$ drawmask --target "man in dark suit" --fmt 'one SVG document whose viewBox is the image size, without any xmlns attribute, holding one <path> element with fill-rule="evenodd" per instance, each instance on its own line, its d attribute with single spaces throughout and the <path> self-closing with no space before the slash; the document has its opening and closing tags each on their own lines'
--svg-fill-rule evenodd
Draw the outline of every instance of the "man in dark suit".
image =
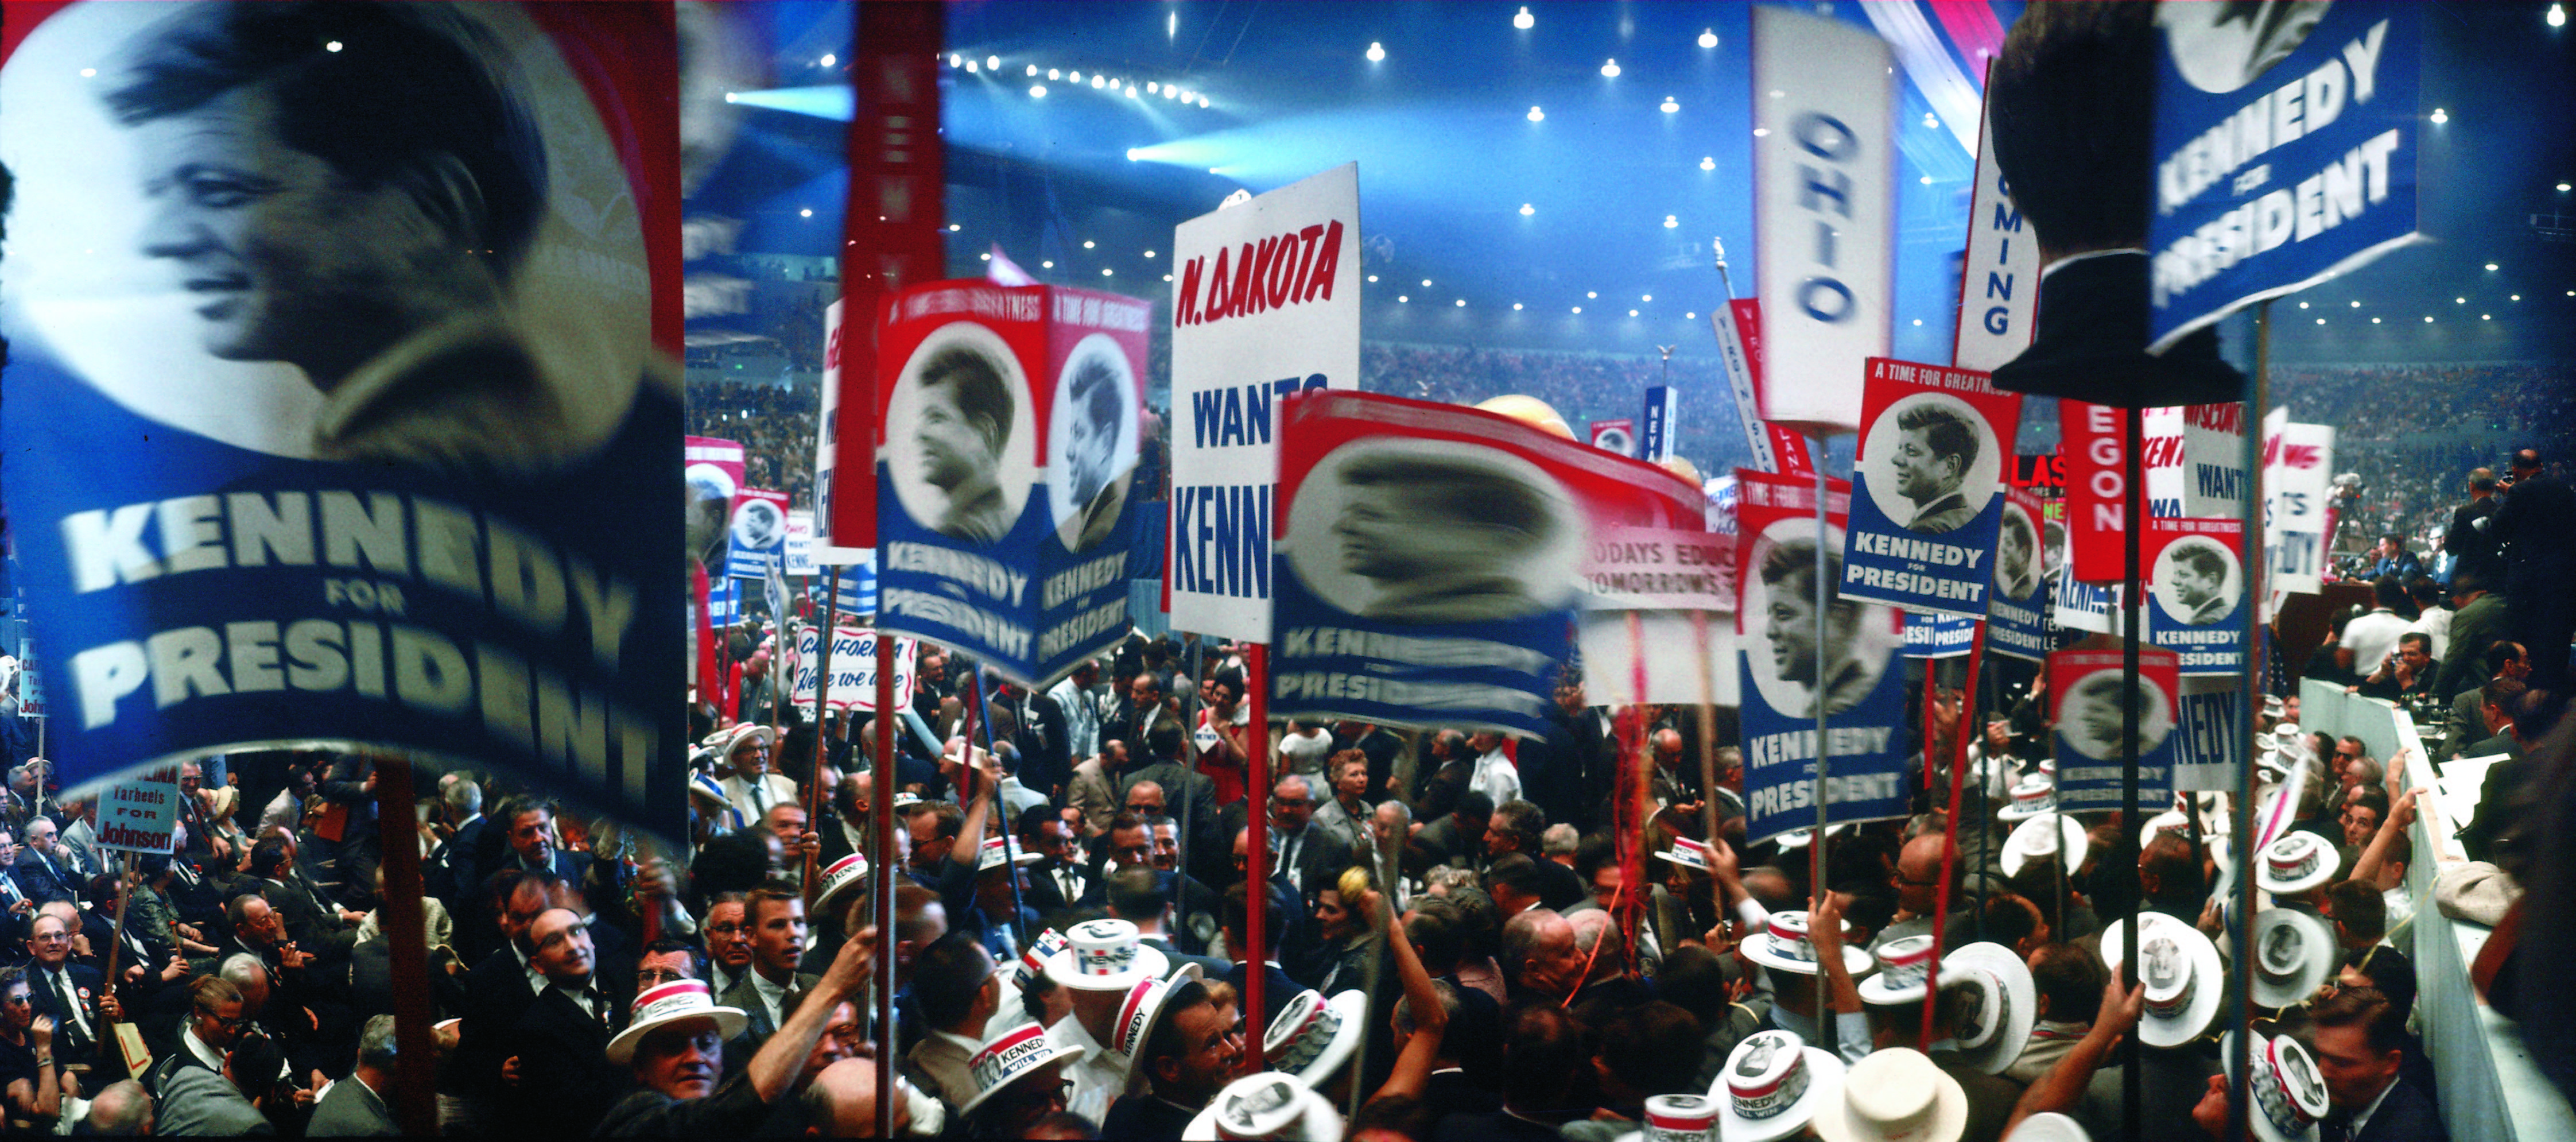
<svg viewBox="0 0 2576 1142">
<path fill-rule="evenodd" d="M 18 852 L 13 863 L 13 870 L 18 884 L 40 901 L 74 899 L 82 878 L 68 867 L 57 846 L 58 826 L 48 817 L 38 816 L 25 825 L 26 843 Z"/>
<path fill-rule="evenodd" d="M 71 962 L 71 930 L 59 916 L 38 913 L 29 925 L 27 977 L 35 1013 L 54 1018 L 57 1058 L 64 1063 L 88 1063 L 123 1075 L 113 1049 L 101 1046 L 110 1041 L 108 1028 L 122 1018 L 113 995 L 102 987 L 98 971 Z"/>
<path fill-rule="evenodd" d="M 1108 876 L 1104 896 L 1107 912 L 1112 917 L 1129 921 L 1138 927 L 1140 941 L 1163 953 L 1174 972 L 1188 964 L 1198 964 L 1205 978 L 1219 978 L 1234 966 L 1225 959 L 1187 953 L 1175 945 L 1172 935 L 1165 930 L 1170 900 L 1165 891 L 1169 882 L 1150 869 L 1134 868 Z"/>
<path fill-rule="evenodd" d="M 469 972 L 458 1049 L 449 1061 L 451 1084 L 472 1099 L 489 1100 L 498 1091 L 507 1038 L 536 996 L 538 987 L 525 943 L 526 931 L 549 906 L 549 898 L 554 882 L 550 875 L 528 875 L 506 869 L 494 882 L 501 943 Z"/>
<path fill-rule="evenodd" d="M 289 935 L 304 949 L 325 955 L 326 961 L 344 960 L 350 946 L 355 943 L 354 917 L 363 918 L 363 914 L 350 912 L 314 888 L 294 866 L 294 842 L 285 835 L 274 835 L 259 841 L 253 846 L 247 870 L 261 881 L 260 893 L 281 918 Z"/>
<path fill-rule="evenodd" d="M 376 810 L 374 759 L 361 755 L 336 756 L 317 790 L 330 805 L 313 831 L 317 839 L 328 844 L 317 844 L 315 857 L 335 857 L 339 883 L 352 900 L 363 902 L 372 898 L 381 850 Z"/>
<path fill-rule="evenodd" d="M 1253 1025 L 1266 1029 L 1290 1000 L 1304 989 L 1284 972 L 1279 961 L 1283 932 L 1299 915 L 1294 897 L 1274 882 L 1265 921 L 1263 953 L 1255 957 L 1248 939 L 1248 886 L 1239 882 L 1226 890 L 1221 916 L 1222 940 L 1228 957 L 1235 962 L 1221 977 L 1241 994 L 1246 994 L 1251 971 L 1261 970 L 1264 980 L 1263 1007 Z M 1256 1014 L 1246 1012 L 1248 1020 Z"/>
<path fill-rule="evenodd" d="M 441 778 L 441 798 L 452 832 L 433 852 L 424 871 L 430 894 L 440 899 L 454 916 L 477 904 L 484 876 L 478 857 L 484 850 L 484 835 L 491 823 L 482 811 L 483 795 L 481 787 L 466 774 L 458 773 Z"/>
<path fill-rule="evenodd" d="M 794 1014 L 798 1002 L 815 987 L 820 977 L 795 971 L 809 934 L 802 896 L 793 886 L 773 881 L 747 893 L 745 911 L 752 928 L 752 966 L 718 1002 L 744 1010 L 749 1020 L 743 1037 L 741 1058 L 747 1060 Z"/>
<path fill-rule="evenodd" d="M 606 1060 L 606 1047 L 624 1021 L 624 1000 L 605 989 L 593 973 L 593 947 L 579 915 L 568 909 L 552 909 L 540 914 L 528 931 L 532 965 L 545 982 L 507 1036 L 503 1077 L 509 1129 L 540 1137 L 572 1137 L 592 1128 L 625 1089 L 625 1074 Z"/>
<path fill-rule="evenodd" d="M 1332 832 L 1313 824 L 1316 801 L 1311 782 L 1301 775 L 1291 775 L 1280 779 L 1274 787 L 1271 803 L 1270 839 L 1273 876 L 1282 877 L 1307 898 L 1331 885 L 1352 862 L 1351 848 Z"/>
<path fill-rule="evenodd" d="M 1463 859 L 1467 863 L 1474 863 L 1485 848 L 1484 838 L 1494 807 L 1489 797 L 1481 791 L 1469 790 L 1459 797 L 1451 813 L 1430 822 L 1413 834 L 1406 847 L 1404 870 L 1408 876 L 1421 877 L 1432 867 Z"/>
<path fill-rule="evenodd" d="M 1499 1139 L 1545 1142 L 1559 1137 L 1557 1129 L 1541 1117 L 1559 1111 L 1568 1101 L 1578 1071 L 1589 1072 L 1583 1029 L 1554 1003 L 1539 1003 L 1523 1007 L 1511 1014 L 1503 1051 L 1504 1110 L 1489 1114 L 1453 1114 L 1434 1127 L 1433 1142 L 1472 1142 Z"/>
<path fill-rule="evenodd" d="M 2576 632 L 2576 592 L 2569 588 L 2566 572 L 2576 554 L 2576 534 L 2565 524 L 2576 517 L 2576 492 L 2563 482 L 2546 474 L 2538 451 L 2527 448 L 2515 453 L 2510 463 L 2513 481 L 2495 514 L 2484 522 L 2505 567 L 2503 583 L 2510 633 L 2532 653 L 2530 685 L 2538 689 L 2561 691 L 2566 678 L 2571 630 Z"/>
<path fill-rule="evenodd" d="M 1064 910 L 1098 908 L 1105 898 L 1105 882 L 1097 869 L 1088 867 L 1072 829 L 1054 805 L 1038 805 L 1023 813 L 1018 822 L 1019 841 L 1024 851 L 1039 853 L 1045 858 L 1027 870 L 1022 903 L 1044 917 Z"/>
<path fill-rule="evenodd" d="M 2403 1025 L 2406 1014 L 2375 988 L 2349 988 L 2311 1006 L 2312 1044 L 2317 1069 L 2326 1084 L 2330 1109 L 2322 1125 L 2322 1137 L 2341 1142 L 2445 1142 L 2447 1134 L 2433 1099 L 2400 1074 L 2407 1038 Z"/>
<path fill-rule="evenodd" d="M 49 897 L 40 894 L 34 885 L 27 883 L 16 865 L 18 851 L 14 832 L 4 823 L 0 823 L 0 911 L 21 915 L 30 913 L 36 905 L 48 900 L 67 896 Z"/>
</svg>

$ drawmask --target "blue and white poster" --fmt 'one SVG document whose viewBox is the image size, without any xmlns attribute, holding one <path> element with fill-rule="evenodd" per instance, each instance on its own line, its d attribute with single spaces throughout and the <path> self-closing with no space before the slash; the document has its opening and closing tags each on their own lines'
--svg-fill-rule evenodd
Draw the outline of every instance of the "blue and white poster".
<svg viewBox="0 0 2576 1142">
<path fill-rule="evenodd" d="M 1934 612 L 1906 612 L 1904 616 L 1904 657 L 1926 659 L 1955 657 L 1969 654 L 1973 650 L 1977 620 L 1968 617 Z"/>
<path fill-rule="evenodd" d="M 0 317 L 12 349 L 0 443 L 11 457 L 6 504 L 34 623 L 61 697 L 48 742 L 70 793 L 103 788 L 120 774 L 230 752 L 275 748 L 384 751 L 439 764 L 507 768 L 642 828 L 684 833 L 683 581 L 677 156 L 650 142 L 675 136 L 671 15 L 640 6 L 91 4 L 44 14 L 0 68 L 0 158 L 18 178 Z M 264 70 L 231 87 L 211 59 Z"/>
<path fill-rule="evenodd" d="M 1738 469 L 1738 635 L 1748 840 L 1816 824 L 1819 705 L 1826 718 L 1825 798 L 1831 822 L 1899 817 L 1906 812 L 1903 670 L 1898 663 L 1904 640 L 1900 611 L 1846 597 L 1833 586 L 1841 580 L 1849 485 L 1839 480 L 1828 485 L 1828 514 L 1819 523 L 1814 481 Z M 1827 599 L 1821 625 L 1816 607 L 1820 570 Z"/>
<path fill-rule="evenodd" d="M 2013 454 L 2021 397 L 1994 389 L 1985 373 L 1872 357 L 1864 384 L 1863 427 L 1853 473 L 1856 484 L 1840 588 L 1842 595 L 1923 611 L 1984 618 L 1995 571 L 1991 563 L 2003 509 L 2005 465 Z"/>
<path fill-rule="evenodd" d="M 1678 407 L 1677 390 L 1671 386 L 1649 386 L 1646 392 L 1635 456 L 1650 463 L 1662 463 L 1672 456 L 1676 440 Z"/>
<path fill-rule="evenodd" d="M 1573 649 L 1573 615 L 1589 548 L 1612 526 L 1686 530 L 1700 523 L 1703 510 L 1697 485 L 1660 467 L 1591 448 L 1491 412 L 1329 389 L 1300 395 L 1286 404 L 1278 479 L 1285 505 L 1275 546 L 1271 715 L 1307 719 L 1352 718 L 1396 726 L 1482 728 L 1526 736 L 1544 735 L 1557 672 Z"/>
<path fill-rule="evenodd" d="M 1989 651 L 2032 662 L 2043 661 L 2053 645 L 2049 631 L 2050 581 L 2042 538 L 2046 529 L 2042 499 L 2028 487 L 2014 486 L 2007 489 L 1993 561 L 1993 585 L 1987 617 L 1987 644 Z"/>
<path fill-rule="evenodd" d="M 2254 596 L 2244 578 L 2241 519 L 2154 518 L 2141 538 L 2141 559 L 2148 563 L 2146 626 L 2150 643 L 2176 652 L 2184 675 L 2242 675 L 2247 627 L 2246 608 Z"/>
<path fill-rule="evenodd" d="M 2139 774 L 2139 805 L 2149 807 L 2169 800 L 2180 699 L 2174 654 L 2152 647 L 2139 650 L 2140 674 L 2134 694 L 2126 685 L 2122 650 L 2059 651 L 2047 659 L 2048 684 L 2055 730 L 2056 789 L 2060 807 L 2069 811 L 2116 810 L 2121 806 L 2127 756 L 2134 750 Z M 2134 738 L 2128 711 L 2135 706 Z"/>
<path fill-rule="evenodd" d="M 783 492 L 743 487 L 735 496 L 727 541 L 726 576 L 738 579 L 763 580 L 774 573 L 784 572 L 789 529 L 788 495 Z"/>
<path fill-rule="evenodd" d="M 2147 239 L 2152 258 L 2150 350 L 2156 352 L 2245 305 L 2313 286 L 2416 240 L 2418 175 L 2422 138 L 2418 107 L 2421 5 L 2408 0 L 2335 0 L 2280 4 L 2164 3 L 2156 7 L 2162 47 L 2157 65 L 2153 205 Z"/>
<path fill-rule="evenodd" d="M 879 626 L 965 651 L 1017 683 L 1040 688 L 1127 635 L 1132 480 L 1138 461 L 1149 302 L 1102 293 L 1045 286 L 1003 287 L 984 280 L 921 285 L 889 296 L 882 315 L 879 345 Z"/>
<path fill-rule="evenodd" d="M 2179 722 L 2172 767 L 2172 787 L 2179 791 L 2233 791 L 2241 788 L 2241 762 L 2249 737 L 2242 715 L 2244 703 L 2239 680 L 2226 680 L 2221 689 L 2193 692 L 2193 685 L 2210 686 L 2221 680 L 2203 679 L 2184 681 L 2185 692 L 2180 695 Z"/>
</svg>

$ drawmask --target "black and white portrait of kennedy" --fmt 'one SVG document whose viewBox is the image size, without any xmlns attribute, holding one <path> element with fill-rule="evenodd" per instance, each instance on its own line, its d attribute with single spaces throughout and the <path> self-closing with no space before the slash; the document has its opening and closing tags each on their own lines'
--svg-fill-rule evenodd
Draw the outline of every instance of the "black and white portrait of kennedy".
<svg viewBox="0 0 2576 1142">
<path fill-rule="evenodd" d="M 1995 588 L 2004 599 L 2021 600 L 2031 596 L 2041 580 L 2041 561 L 2032 515 L 2026 508 L 2008 501 L 2001 515 L 1998 547 L 1995 557 Z"/>
<path fill-rule="evenodd" d="M 2241 593 L 2241 576 L 2235 573 L 2236 561 L 2232 553 L 2215 540 L 2197 536 L 2174 540 L 2164 549 L 2153 568 L 2151 592 L 2167 616 L 2178 624 L 2204 626 L 2221 622 L 2232 612 Z"/>
<path fill-rule="evenodd" d="M 993 329 L 973 321 L 957 321 L 935 328 L 911 354 L 889 397 L 887 411 L 888 471 L 899 501 L 913 520 L 946 536 L 989 545 L 1007 535 L 1020 517 L 1034 477 L 1030 462 L 1032 423 L 1028 382 L 1017 356 Z"/>
<path fill-rule="evenodd" d="M 1940 393 L 1919 393 L 1895 401 L 1875 419 L 1866 439 L 1862 467 L 1872 500 L 1884 515 L 1900 527 L 1919 534 L 1944 534 L 1972 522 L 1999 490 L 2001 463 L 1986 421 L 1964 402 Z"/>
<path fill-rule="evenodd" d="M 1451 623 L 1511 619 L 1569 606 L 1585 532 L 1571 494 L 1533 463 L 1492 448 L 1450 441 L 1394 439 L 1355 442 L 1333 450 L 1307 474 L 1292 503 L 1286 544 L 1291 567 L 1315 596 L 1357 615 L 1405 623 Z"/>
<path fill-rule="evenodd" d="M 1842 528 L 1827 528 L 1823 557 L 1827 595 L 1820 639 L 1816 611 L 1818 547 L 1812 518 L 1775 520 L 1757 540 L 1741 607 L 1747 635 L 1759 632 L 1763 646 L 1748 655 L 1749 672 L 1764 701 L 1775 711 L 1792 718 L 1813 718 L 1820 698 L 1828 716 L 1849 711 L 1867 698 L 1888 666 L 1888 658 L 1902 638 L 1894 632 L 1890 608 L 1843 599 L 1832 586 L 1842 578 Z"/>
<path fill-rule="evenodd" d="M 8 291 L 11 331 L 136 413 L 238 446 L 298 458 L 424 468 L 466 478 L 530 477 L 579 463 L 615 434 L 635 400 L 649 360 L 649 280 L 625 171 L 578 81 L 526 15 L 503 5 L 211 2 L 180 5 L 84 4 L 49 17 L 11 57 L 0 91 L 11 106 L 49 108 L 0 123 L 0 157 L 23 177 Z"/>
<path fill-rule="evenodd" d="M 2124 757 L 2123 743 L 2127 741 L 2124 716 L 2129 698 L 2121 673 L 2115 669 L 2090 673 L 2074 685 L 2062 701 L 2058 730 L 2080 754 L 2095 760 L 2114 761 Z M 2158 748 L 2173 729 L 2174 713 L 2161 688 L 2143 680 L 2135 696 L 2138 724 L 2134 747 L 2141 758 Z"/>
<path fill-rule="evenodd" d="M 1059 537 L 1068 551 L 1083 552 L 1107 539 L 1121 516 L 1138 451 L 1138 390 L 1132 365 L 1120 342 L 1106 334 L 1092 334 L 1079 341 L 1066 359 L 1054 393 L 1050 431 L 1050 500 Z"/>
</svg>

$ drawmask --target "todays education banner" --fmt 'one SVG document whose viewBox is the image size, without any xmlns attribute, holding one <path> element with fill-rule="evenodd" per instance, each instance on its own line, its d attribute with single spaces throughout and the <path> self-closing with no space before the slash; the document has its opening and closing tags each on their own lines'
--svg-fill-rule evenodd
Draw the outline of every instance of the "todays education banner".
<svg viewBox="0 0 2576 1142">
<path fill-rule="evenodd" d="M 1904 640 L 1900 611 L 1839 596 L 1834 585 L 1841 582 L 1849 485 L 1833 480 L 1823 526 L 1817 518 L 1815 482 L 1738 469 L 1738 574 L 1741 598 L 1737 611 L 1748 840 L 1815 824 L 1818 704 L 1825 708 L 1830 756 L 1826 795 L 1830 821 L 1878 819 L 1905 813 L 1902 669 L 1897 659 Z M 1821 634 L 1815 605 L 1820 571 L 1828 595 Z"/>
<path fill-rule="evenodd" d="M 1174 629 L 1266 644 L 1271 639 L 1272 563 L 1280 404 L 1291 394 L 1317 389 L 1356 389 L 1359 380 L 1361 269 L 1357 164 L 1348 164 L 1182 223 L 1175 231 L 1171 358 L 1171 498 L 1169 504 L 1168 608 Z"/>
<path fill-rule="evenodd" d="M 1572 650 L 1572 624 L 1588 550 L 1608 526 L 1685 529 L 1702 520 L 1701 492 L 1691 482 L 1654 465 L 1608 454 L 1491 413 L 1370 394 L 1324 391 L 1300 395 L 1286 404 L 1279 480 L 1284 500 L 1273 577 L 1277 598 L 1271 714 L 1299 718 L 1353 718 L 1394 725 L 1480 727 L 1529 736 L 1542 735 L 1556 672 Z M 1711 577 L 1636 583 L 1657 594 L 1703 594 Z"/>
<path fill-rule="evenodd" d="M 1984 373 L 1877 358 L 1868 361 L 1860 445 L 1854 468 L 1856 485 L 1840 590 L 1844 596 L 1925 611 L 1984 618 L 1995 571 L 1991 563 L 2003 511 L 2004 465 L 2012 454 L 2022 398 L 1994 389 Z"/>
<path fill-rule="evenodd" d="M 971 280 L 932 283 L 892 294 L 881 318 L 879 376 L 879 626 L 966 651 L 1014 681 L 1037 688 L 1126 635 L 1130 482 L 1138 461 L 1149 302 L 1102 293 L 1045 286 L 1009 287 Z"/>
<path fill-rule="evenodd" d="M 18 179 L 0 321 L 13 346 L 0 447 L 45 462 L 12 467 L 6 497 L 29 603 L 64 699 L 50 733 L 66 786 L 100 787 L 124 770 L 258 748 L 362 749 L 517 772 L 643 828 L 683 834 L 684 561 L 671 558 L 682 543 L 678 169 L 673 13 L 656 5 L 87 4 L 35 15 L 0 66 L 0 156 Z M 714 510 L 693 554 L 719 558 L 737 467 L 704 486 Z"/>
</svg>

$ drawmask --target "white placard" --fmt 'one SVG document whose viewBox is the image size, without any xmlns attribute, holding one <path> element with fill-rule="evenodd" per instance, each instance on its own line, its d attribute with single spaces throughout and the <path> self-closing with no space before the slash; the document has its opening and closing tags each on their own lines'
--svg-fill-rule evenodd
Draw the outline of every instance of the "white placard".
<svg viewBox="0 0 2576 1142">
<path fill-rule="evenodd" d="M 814 557 L 813 526 L 813 514 L 809 511 L 791 510 L 787 517 L 784 552 L 784 571 L 791 576 L 813 576 L 819 573 Z"/>
<path fill-rule="evenodd" d="M 1170 548 L 1167 575 L 1173 628 L 1262 643 L 1270 641 L 1271 556 L 1280 405 L 1289 394 L 1315 388 L 1357 388 L 1362 270 L 1355 162 L 1190 220 L 1176 227 L 1173 264 Z"/>
<path fill-rule="evenodd" d="M 1764 420 L 1819 434 L 1855 432 L 1860 422 L 1865 361 L 1890 354 L 1893 265 L 1894 95 L 1893 56 L 1884 40 L 1857 25 L 1763 5 L 1752 12 L 1758 289 L 1763 318 Z"/>
<path fill-rule="evenodd" d="M 876 708 L 876 630 L 844 627 L 837 629 L 832 646 L 830 703 L 833 708 L 872 711 Z M 806 626 L 798 630 L 795 643 L 795 657 L 791 672 L 791 700 L 810 713 L 815 699 L 820 627 Z M 895 641 L 894 658 L 897 665 L 896 698 L 898 706 L 909 703 L 914 684 L 915 639 L 902 636 Z"/>
<path fill-rule="evenodd" d="M 2320 593 L 2335 434 L 2331 425 L 2289 424 L 2287 407 L 2273 409 L 2265 418 L 2263 455 L 2265 468 L 2266 520 L 2264 569 L 2271 583 L 2265 597 L 2290 593 L 2313 594 Z"/>
<path fill-rule="evenodd" d="M 2038 242 L 2007 190 L 1994 156 L 1990 113 L 1981 122 L 1975 184 L 1971 199 L 1960 308 L 1956 330 L 1954 366 L 1988 373 L 2019 356 L 2029 345 L 2034 334 L 2039 277 Z"/>
<path fill-rule="evenodd" d="M 98 803 L 95 839 L 97 846 L 126 852 L 168 854 L 174 851 L 179 790 L 177 769 L 171 768 L 150 772 L 140 779 L 119 782 L 110 787 Z"/>
</svg>

